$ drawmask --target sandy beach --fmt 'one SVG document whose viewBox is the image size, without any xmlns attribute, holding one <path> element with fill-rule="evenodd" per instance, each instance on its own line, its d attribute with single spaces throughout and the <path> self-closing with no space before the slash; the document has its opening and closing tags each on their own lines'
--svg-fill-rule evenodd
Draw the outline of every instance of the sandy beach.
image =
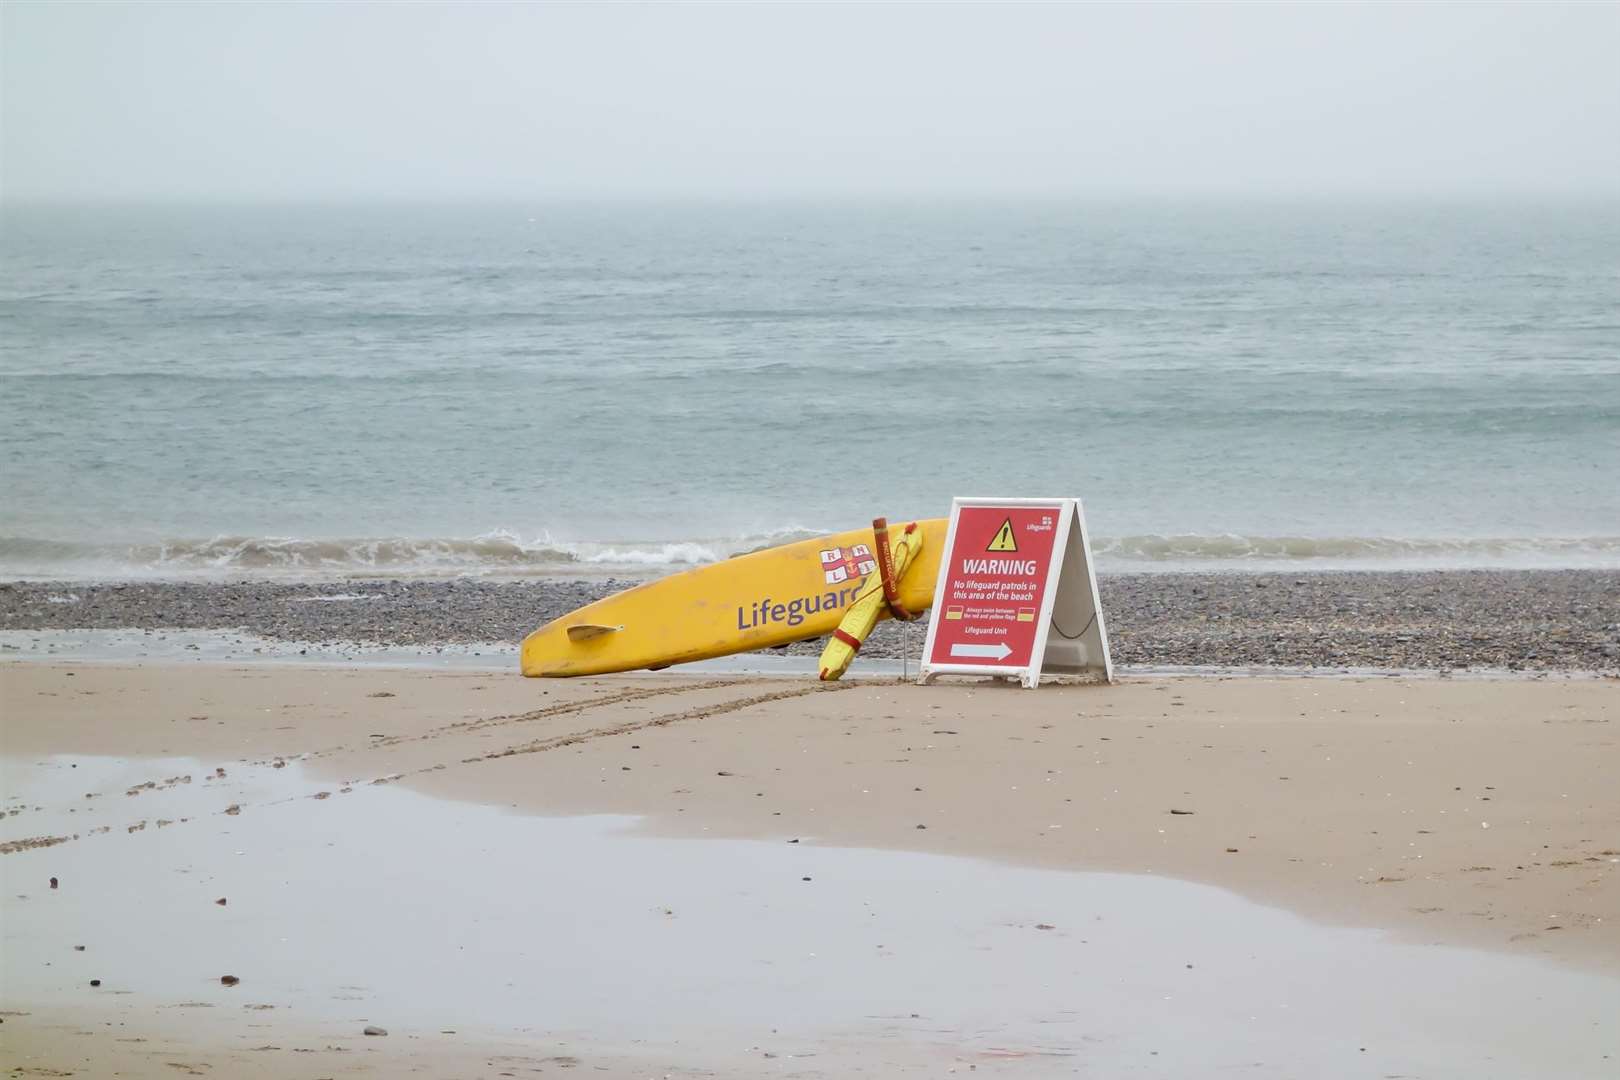
<svg viewBox="0 0 1620 1080">
<path fill-rule="evenodd" d="M 498 1080 L 588 1076 L 605 1080 L 1620 1080 L 1620 153 L 1619 4 L 69 3 L 0 1 L 0 1080 Z"/>
<path fill-rule="evenodd" d="M 1129 678 L 1114 686 L 913 685 L 866 679 L 825 687 L 795 679 L 634 675 L 577 682 L 524 681 L 507 673 L 374 668 L 25 662 L 0 666 L 4 711 L 5 1056 L 20 1075 L 518 1075 L 579 1067 L 612 1076 L 935 1075 L 950 1069 L 1018 1075 L 1162 1074 L 1245 1061 L 1256 1075 L 1446 1075 L 1606 1075 L 1620 1046 L 1620 802 L 1613 794 L 1620 698 L 1611 679 Z M 1296 989 L 1291 1030 L 1216 1025 L 1198 1057 L 1177 1057 L 1144 1004 L 1053 1020 L 1054 999 L 1108 987 L 1107 1001 L 1129 1001 L 1120 972 L 1164 963 L 1165 975 L 1210 977 L 1208 1006 L 1327 964 L 1342 992 L 1370 996 L 1312 1019 Z M 1534 991 L 1540 1006 L 1502 997 L 1456 1004 L 1473 1041 L 1445 1043 L 1446 1016 L 1414 1025 L 1409 1014 L 1455 995 L 1428 991 L 1365 1050 L 1378 1010 L 1430 976 Z M 476 998 L 378 973 L 417 948 L 430 967 L 448 940 L 488 919 L 501 929 L 462 962 Z M 966 980 L 931 1009 L 865 1004 L 891 974 L 972 943 L 908 999 Z M 661 956 L 672 966 L 654 981 L 696 979 L 703 1015 L 625 999 L 624 980 Z M 571 961 L 581 965 L 548 1016 L 510 1013 L 525 978 Z M 976 963 L 1024 971 L 995 998 L 1005 1016 L 988 1027 L 971 990 Z M 343 967 L 361 912 L 387 939 L 364 972 Z M 393 849 L 426 877 L 396 894 L 367 861 Z M 839 951 L 869 926 L 838 921 L 843 901 L 888 930 L 864 948 L 889 965 Z M 1067 948 L 1091 957 L 1116 947 L 1114 961 L 1041 975 Z M 1006 941 L 928 923 L 943 910 L 994 928 Z M 601 939 L 569 926 L 584 905 L 604 911 Z M 1085 887 L 1166 890 L 1122 896 L 1118 916 Z M 1304 944 L 1251 970 L 1257 954 L 1297 932 Z M 831 988 L 805 989 L 793 963 L 832 973 Z M 802 938 L 813 961 L 758 955 Z M 1328 941 L 1346 949 L 1342 963 L 1301 959 Z M 644 920 L 691 939 L 641 941 Z M 784 1010 L 756 1023 L 750 1007 L 778 997 Z M 586 1004 L 598 983 L 616 1004 L 592 1014 Z M 144 935 L 164 944 L 143 960 L 128 940 Z M 1483 965 L 1472 974 L 1438 973 L 1451 962 Z M 272 860 L 256 852 L 304 836 Z M 334 922 L 330 959 L 316 942 Z"/>
</svg>

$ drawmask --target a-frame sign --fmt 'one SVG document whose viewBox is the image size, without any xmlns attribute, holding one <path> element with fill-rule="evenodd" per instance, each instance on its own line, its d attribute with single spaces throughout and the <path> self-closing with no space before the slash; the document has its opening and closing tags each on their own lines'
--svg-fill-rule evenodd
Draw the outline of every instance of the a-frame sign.
<svg viewBox="0 0 1620 1080">
<path fill-rule="evenodd" d="M 1104 682 L 1112 681 L 1112 667 L 1090 545 L 1080 499 L 954 499 L 918 681 L 926 684 L 941 674 L 1017 676 L 1025 688 L 1037 687 L 1042 672 L 1089 675 Z"/>
</svg>

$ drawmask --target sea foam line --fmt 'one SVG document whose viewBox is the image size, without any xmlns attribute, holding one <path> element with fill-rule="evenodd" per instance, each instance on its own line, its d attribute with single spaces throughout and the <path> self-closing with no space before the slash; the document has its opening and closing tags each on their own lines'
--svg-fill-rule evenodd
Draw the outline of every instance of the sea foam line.
<svg viewBox="0 0 1620 1080">
<path fill-rule="evenodd" d="M 826 534 L 816 530 L 793 527 L 729 537 L 633 541 L 567 541 L 545 534 L 531 540 L 503 530 L 467 537 L 300 538 L 229 535 L 148 543 L 75 542 L 23 537 L 0 537 L 0 577 L 17 578 L 291 576 L 604 576 L 618 572 L 634 576 L 705 565 L 767 547 Z M 1099 567 L 1117 572 L 1185 569 L 1234 570 L 1287 567 L 1324 569 L 1561 568 L 1620 569 L 1620 536 L 1447 538 L 1355 536 L 1265 536 L 1146 533 L 1093 539 Z"/>
</svg>

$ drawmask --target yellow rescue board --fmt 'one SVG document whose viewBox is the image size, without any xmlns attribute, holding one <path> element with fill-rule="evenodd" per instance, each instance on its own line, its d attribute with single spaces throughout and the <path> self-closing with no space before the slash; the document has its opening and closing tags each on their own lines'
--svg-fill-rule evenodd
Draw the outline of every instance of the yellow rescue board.
<svg viewBox="0 0 1620 1080">
<path fill-rule="evenodd" d="M 520 667 L 525 676 L 579 676 L 666 666 L 776 646 L 830 634 L 867 579 L 877 580 L 875 545 L 870 527 L 767 549 L 649 582 L 595 602 L 546 624 L 524 639 Z M 921 552 L 899 581 L 900 603 L 914 613 L 930 608 L 948 521 L 941 518 L 917 522 L 926 535 Z M 824 561 L 824 553 L 837 551 L 839 556 Z"/>
</svg>

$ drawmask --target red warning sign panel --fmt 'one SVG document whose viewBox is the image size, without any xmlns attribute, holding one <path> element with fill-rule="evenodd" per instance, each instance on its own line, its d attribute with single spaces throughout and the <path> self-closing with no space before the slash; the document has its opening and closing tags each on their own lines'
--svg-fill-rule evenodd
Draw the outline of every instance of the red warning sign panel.
<svg viewBox="0 0 1620 1080">
<path fill-rule="evenodd" d="M 1052 565 L 1061 509 L 1055 506 L 1035 507 L 963 505 L 959 508 L 954 536 L 941 573 L 941 587 L 935 598 L 936 617 L 928 663 L 938 665 L 976 665 L 1017 669 L 1031 666 Z"/>
</svg>

